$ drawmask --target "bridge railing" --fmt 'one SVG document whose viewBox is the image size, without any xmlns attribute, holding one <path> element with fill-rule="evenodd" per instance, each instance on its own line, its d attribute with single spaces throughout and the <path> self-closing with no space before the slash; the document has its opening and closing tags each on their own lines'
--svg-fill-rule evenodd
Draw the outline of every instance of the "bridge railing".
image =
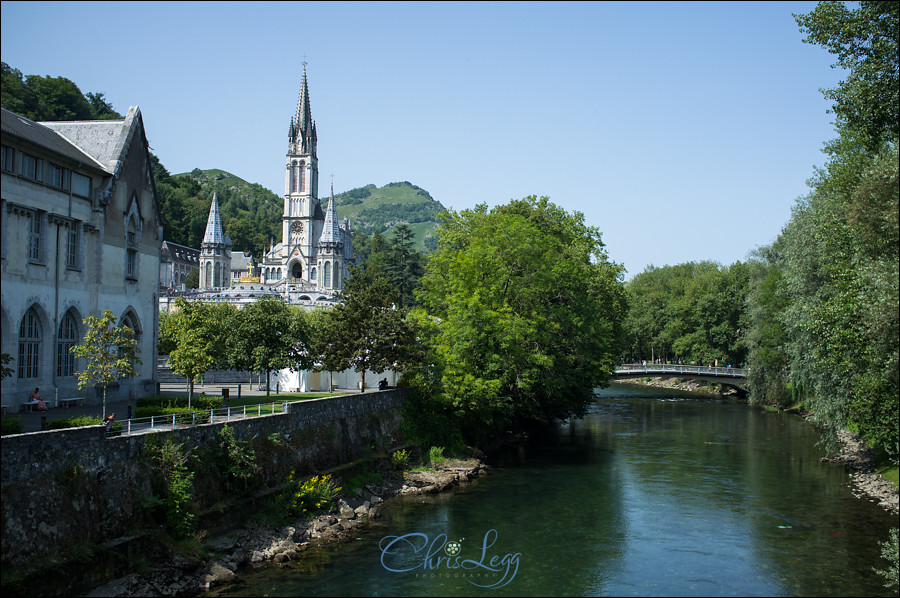
<svg viewBox="0 0 900 598">
<path fill-rule="evenodd" d="M 622 364 L 616 367 L 616 374 L 638 373 L 655 374 L 673 374 L 698 375 L 743 378 L 747 377 L 747 370 L 743 368 L 720 367 L 706 366 L 692 366 L 669 364 Z"/>
</svg>

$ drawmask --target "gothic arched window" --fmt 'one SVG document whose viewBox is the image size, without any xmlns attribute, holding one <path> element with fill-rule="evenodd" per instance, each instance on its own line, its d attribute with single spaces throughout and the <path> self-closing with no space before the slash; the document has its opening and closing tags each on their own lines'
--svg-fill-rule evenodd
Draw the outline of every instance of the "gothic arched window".
<svg viewBox="0 0 900 598">
<path fill-rule="evenodd" d="M 63 377 L 75 375 L 75 358 L 70 349 L 77 344 L 77 327 L 75 319 L 68 311 L 62 319 L 59 326 L 57 338 L 57 376 Z"/>
<path fill-rule="evenodd" d="M 305 191 L 305 164 L 301 160 L 299 171 L 299 189 L 301 193 Z"/>
<path fill-rule="evenodd" d="M 299 186 L 299 182 L 300 170 L 297 162 L 295 160 L 292 165 L 292 174 L 291 172 L 292 185 L 291 189 L 293 193 L 298 192 Z"/>
<path fill-rule="evenodd" d="M 331 286 L 331 262 L 325 262 L 324 267 L 324 284 L 327 288 Z"/>
<path fill-rule="evenodd" d="M 39 363 L 41 339 L 41 329 L 38 316 L 34 309 L 30 308 L 21 321 L 19 334 L 18 361 L 18 378 L 37 378 L 39 374 Z"/>
</svg>

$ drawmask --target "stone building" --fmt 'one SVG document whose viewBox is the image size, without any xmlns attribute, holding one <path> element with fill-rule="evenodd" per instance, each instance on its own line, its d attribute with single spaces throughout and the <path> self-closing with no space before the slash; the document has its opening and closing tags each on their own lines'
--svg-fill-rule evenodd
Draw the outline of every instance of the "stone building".
<svg viewBox="0 0 900 598">
<path fill-rule="evenodd" d="M 327 208 L 323 210 L 318 194 L 317 130 L 311 115 L 306 70 L 304 65 L 297 110 L 289 125 L 285 172 L 284 208 L 282 218 L 282 241 L 270 249 L 263 257 L 260 264 L 262 282 L 288 290 L 299 293 L 322 292 L 329 294 L 341 289 L 354 255 L 349 220 L 339 222 L 336 214 L 332 189 Z"/>
<path fill-rule="evenodd" d="M 194 270 L 199 268 L 199 250 L 167 241 L 163 241 L 161 249 L 159 286 L 161 290 L 173 289 L 180 291 L 186 290 L 185 282 L 189 274 Z"/>
<path fill-rule="evenodd" d="M 84 317 L 113 311 L 118 323 L 134 329 L 143 364 L 137 366 L 138 376 L 121 380 L 109 388 L 108 400 L 148 395 L 155 390 L 157 345 L 160 256 L 162 228 L 145 129 L 139 109 L 131 106 L 124 120 L 36 122 L 2 109 L 2 185 L 0 189 L 0 258 L 2 282 L 0 316 L 0 352 L 11 356 L 13 374 L 2 381 L 2 403 L 13 411 L 23 403 L 36 386 L 51 407 L 60 399 L 84 396 L 89 404 L 101 400 L 96 389 L 77 390 L 76 372 L 85 368 L 69 351 L 85 335 Z"/>
</svg>

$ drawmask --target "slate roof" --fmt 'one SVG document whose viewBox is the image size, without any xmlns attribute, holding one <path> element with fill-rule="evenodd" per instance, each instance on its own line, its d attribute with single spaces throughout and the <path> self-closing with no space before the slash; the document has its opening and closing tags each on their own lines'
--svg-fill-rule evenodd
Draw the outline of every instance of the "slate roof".
<svg viewBox="0 0 900 598">
<path fill-rule="evenodd" d="M 50 125 L 63 124 L 61 123 L 41 123 L 33 121 L 6 109 L 2 109 L 2 134 L 13 136 L 85 165 L 91 166 L 104 172 L 111 174 L 112 170 L 107 169 L 104 163 L 97 160 Z M 90 123 L 79 123 L 83 125 L 101 122 L 114 123 L 121 127 L 123 121 L 90 121 Z"/>
</svg>

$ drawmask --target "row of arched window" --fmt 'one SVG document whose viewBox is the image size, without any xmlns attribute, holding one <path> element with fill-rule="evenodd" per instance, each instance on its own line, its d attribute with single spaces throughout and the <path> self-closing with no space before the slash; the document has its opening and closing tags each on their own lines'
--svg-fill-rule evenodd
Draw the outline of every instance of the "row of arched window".
<svg viewBox="0 0 900 598">
<path fill-rule="evenodd" d="M 332 268 L 332 262 L 326 261 L 323 266 L 323 284 L 328 288 L 340 288 L 340 272 L 341 270 L 339 266 Z M 264 281 L 277 280 L 281 280 L 283 276 L 281 268 L 276 267 L 262 268 L 262 277 Z M 310 270 L 310 281 L 314 282 L 317 281 L 317 268 L 313 267 Z M 294 278 L 302 278 L 302 270 L 298 265 L 295 273 Z"/>
<path fill-rule="evenodd" d="M 60 321 L 55 338 L 48 338 L 36 307 L 32 306 L 26 312 L 19 325 L 18 342 L 17 376 L 21 379 L 35 379 L 46 375 L 42 370 L 42 356 L 47 342 L 55 342 L 55 368 L 57 377 L 75 376 L 75 358 L 70 350 L 80 341 L 80 319 L 72 308 L 64 314 Z M 121 324 L 138 332 L 133 320 L 129 314 L 122 318 Z"/>
</svg>

